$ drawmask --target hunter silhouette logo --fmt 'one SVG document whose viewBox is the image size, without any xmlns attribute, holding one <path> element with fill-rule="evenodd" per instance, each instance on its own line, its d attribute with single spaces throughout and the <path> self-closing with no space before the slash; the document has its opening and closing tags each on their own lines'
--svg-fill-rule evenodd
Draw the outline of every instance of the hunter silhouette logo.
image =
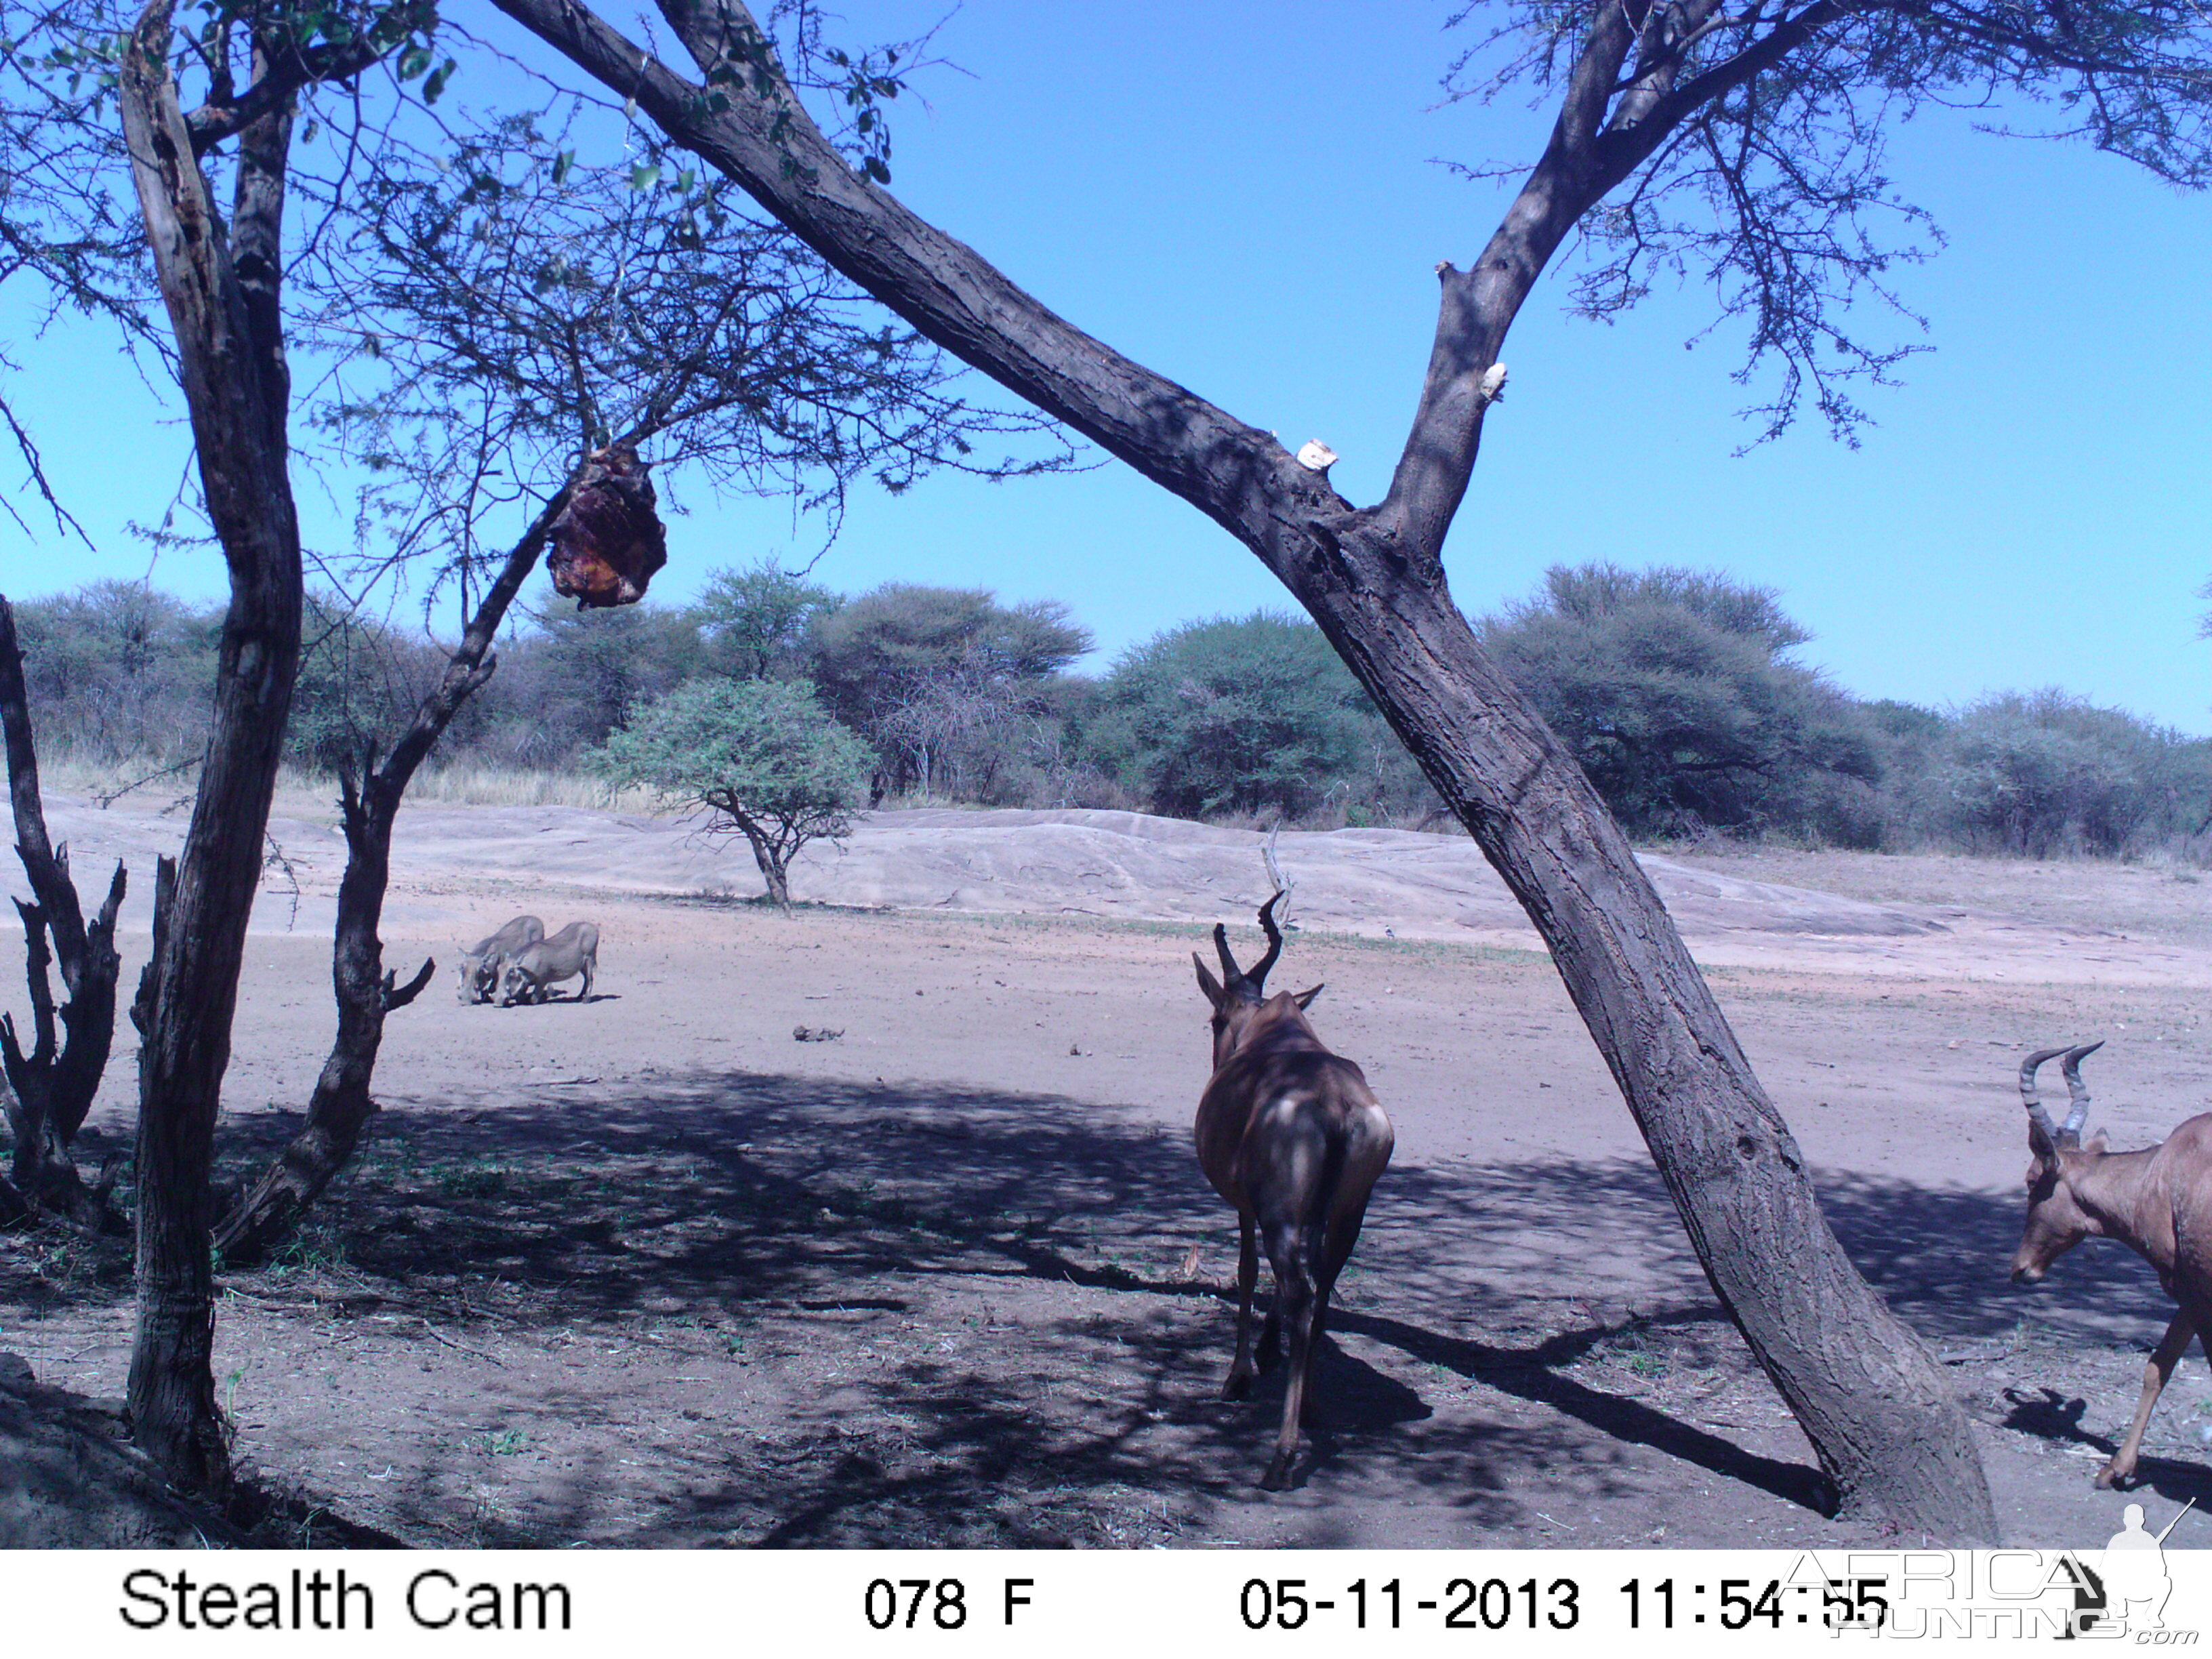
<svg viewBox="0 0 2212 1659">
<path fill-rule="evenodd" d="M 2164 1630 L 2161 1614 L 2172 1587 L 2161 1548 L 2166 1538 L 2195 1504 L 2193 1497 L 2159 1534 L 2153 1535 L 2145 1529 L 2143 1506 L 2130 1503 L 2124 1508 L 2123 1529 L 2109 1540 L 2104 1553 L 2103 1574 L 2113 1613 L 2124 1628 L 2139 1632 Z"/>
<path fill-rule="evenodd" d="M 1830 1626 L 1833 1633 L 1862 1632 L 1886 1642 L 2006 1638 L 2128 1643 L 2138 1647 L 2195 1647 L 2201 1642 L 2205 1583 L 2192 1564 L 2183 1568 L 2179 1629 L 2165 1623 L 2175 1585 L 2161 1547 L 2183 1517 L 2197 1506 L 2194 1498 L 2154 1534 L 2147 1527 L 2143 1506 L 2130 1502 L 2122 1511 L 2122 1526 L 2101 1551 L 2015 1548 L 1987 1551 L 1853 1552 L 1846 1557 L 1843 1581 L 1879 1585 L 1875 1616 L 1838 1619 Z M 1838 1577 L 1832 1565 L 1818 1565 L 1831 1584 Z"/>
<path fill-rule="evenodd" d="M 2075 1583 L 2074 1609 L 2064 1640 L 2086 1636 L 2107 1639 L 2133 1634 L 2140 1642 L 2166 1630 L 2161 1615 L 2173 1587 L 2162 1548 L 2164 1540 L 2196 1504 L 2193 1496 L 2155 1535 L 2147 1530 L 2143 1506 L 2130 1502 L 2123 1511 L 2123 1528 L 2107 1541 L 2099 1568 L 2093 1569 L 2070 1552 L 2062 1560 L 2062 1571 Z"/>
</svg>

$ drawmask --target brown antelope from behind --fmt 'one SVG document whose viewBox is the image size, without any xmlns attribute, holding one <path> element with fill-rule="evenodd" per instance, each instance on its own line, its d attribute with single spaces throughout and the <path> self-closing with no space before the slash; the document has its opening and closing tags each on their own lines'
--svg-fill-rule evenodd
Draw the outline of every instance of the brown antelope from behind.
<svg viewBox="0 0 2212 1659">
<path fill-rule="evenodd" d="M 2094 1478 L 2106 1489 L 2132 1480 L 2142 1437 L 2156 1401 L 2192 1339 L 2212 1332 L 2212 1113 L 2184 1121 L 2160 1146 L 2129 1152 L 2110 1152 L 2101 1131 L 2085 1146 L 2080 1139 L 2091 1098 L 2079 1075 L 2080 1061 L 2102 1043 L 2033 1053 L 2020 1067 L 2020 1090 L 2029 1116 L 2032 1159 L 2027 1176 L 2028 1206 L 2025 1231 L 2011 1270 L 2013 1282 L 2031 1285 L 2040 1281 L 2055 1259 L 2087 1237 L 2116 1237 L 2148 1260 L 2179 1309 L 2146 1367 L 2142 1389 L 2133 1421 L 2114 1455 Z M 2059 1056 L 2072 1107 L 2063 1124 L 2055 1124 L 2037 1097 L 2033 1075 L 2041 1064 Z"/>
<path fill-rule="evenodd" d="M 1238 1212 L 1241 1231 L 1237 1350 L 1222 1394 L 1229 1400 L 1244 1397 L 1258 1369 L 1273 1366 L 1282 1332 L 1287 1328 L 1290 1364 L 1281 1427 L 1262 1486 L 1277 1491 L 1287 1484 L 1318 1336 L 1330 1292 L 1358 1235 L 1370 1192 L 1389 1161 L 1394 1130 L 1357 1065 L 1328 1051 L 1304 1013 L 1322 988 L 1267 996 L 1263 985 L 1284 942 L 1273 915 L 1279 891 L 1258 912 L 1270 948 L 1249 972 L 1237 969 L 1221 925 L 1213 936 L 1225 977 L 1218 982 L 1194 952 L 1199 984 L 1212 1005 L 1213 1073 L 1198 1103 L 1195 1134 L 1200 1164 L 1210 1183 Z M 1259 1242 L 1264 1243 L 1278 1291 L 1261 1339 L 1259 1367 L 1255 1364 L 1249 1333 Z"/>
</svg>

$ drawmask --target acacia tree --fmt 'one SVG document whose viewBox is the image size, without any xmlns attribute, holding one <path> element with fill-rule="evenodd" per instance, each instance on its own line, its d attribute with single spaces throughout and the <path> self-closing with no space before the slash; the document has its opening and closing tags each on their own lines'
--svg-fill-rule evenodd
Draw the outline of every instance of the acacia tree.
<svg viewBox="0 0 2212 1659">
<path fill-rule="evenodd" d="M 1468 486 L 1508 329 L 1547 264 L 1577 230 L 1613 248 L 1583 289 L 1593 309 L 1629 303 L 1657 267 L 1697 257 L 1717 273 L 1725 308 L 1749 319 L 1754 358 L 1781 368 L 1769 425 L 1785 420 L 1804 394 L 1847 431 L 1851 374 L 1878 376 L 1893 356 L 1844 333 L 1838 303 L 1881 283 L 1887 259 L 1864 222 L 1892 200 L 1878 167 L 1883 122 L 1927 98 L 2055 98 L 2075 133 L 2187 185 L 2208 176 L 2208 21 L 2191 0 L 2027 8 L 1998 0 L 1828 0 L 1728 10 L 1716 0 L 1524 0 L 1497 6 L 1491 88 L 1533 78 L 1556 95 L 1553 131 L 1490 239 L 1469 266 L 1440 265 L 1441 313 L 1412 432 L 1383 501 L 1358 507 L 1273 438 L 1073 328 L 967 247 L 917 217 L 820 137 L 757 21 L 738 0 L 658 0 L 696 75 L 680 75 L 576 0 L 494 0 L 499 8 L 644 112 L 920 330 L 1211 516 L 1255 553 L 1311 613 L 1530 915 L 1641 1128 L 1717 1294 L 1806 1431 L 1844 1509 L 1879 1510 L 1899 1527 L 1962 1540 L 1994 1539 L 1995 1516 L 1966 1421 L 1929 1353 L 1856 1273 L 1821 1216 L 1796 1143 L 1752 1070 L 1620 831 L 1573 761 L 1481 648 L 1450 596 L 1440 557 L 1444 537 Z"/>
<path fill-rule="evenodd" d="M 708 642 L 709 659 L 715 669 L 739 678 L 791 678 L 803 672 L 805 650 L 811 629 L 842 606 L 844 597 L 765 558 L 745 569 L 725 568 L 710 573 L 689 614 Z"/>
<path fill-rule="evenodd" d="M 134 1435 L 179 1485 L 220 1492 L 230 1468 L 212 1382 L 213 1283 L 207 1231 L 212 1140 L 247 926 L 300 647 L 303 562 L 288 465 L 290 383 L 282 319 L 285 191 L 296 103 L 303 88 L 350 77 L 415 38 L 429 14 L 413 2 L 351 16 L 334 9 L 280 21 L 261 9 L 210 7 L 192 42 L 208 96 L 188 115 L 171 70 L 172 3 L 154 0 L 133 23 L 103 11 L 8 12 L 4 30 L 9 88 L 0 118 L 32 187 L 4 199 L 5 276 L 34 268 L 65 301 L 107 313 L 155 346 L 175 370 L 192 428 L 202 507 L 230 577 L 199 787 L 180 855 L 156 865 L 153 949 L 131 1012 L 140 1033 L 137 1272 L 140 1301 L 127 1395 Z M 167 335 L 141 316 L 131 274 L 112 288 L 129 244 L 149 252 Z M 127 165 L 140 211 L 135 236 L 113 203 L 115 164 Z M 228 161 L 231 199 L 220 208 L 212 169 Z"/>
<path fill-rule="evenodd" d="M 468 623 L 440 679 L 386 752 L 365 752 L 344 790 L 349 854 L 333 964 L 341 1026 L 301 1139 L 225 1230 L 241 1248 L 283 1221 L 340 1161 L 371 1105 L 366 1091 L 384 1015 L 413 993 L 382 972 L 376 932 L 392 816 L 410 774 L 489 666 L 491 635 L 561 507 L 578 448 L 661 434 L 715 413 L 749 410 L 757 442 L 721 452 L 734 477 L 795 477 L 818 465 L 830 497 L 865 471 L 896 488 L 927 465 L 968 464 L 966 432 L 1037 428 L 1031 416 L 1002 419 L 943 394 L 935 353 L 908 333 L 859 316 L 820 261 L 792 244 L 757 295 L 687 293 L 672 270 L 680 253 L 740 270 L 714 185 L 686 198 L 674 227 L 649 214 L 659 312 L 622 300 L 592 317 L 550 303 L 523 320 L 543 325 L 484 362 L 467 351 L 515 319 L 517 288 L 568 299 L 590 288 L 588 260 L 556 256 L 467 271 L 455 240 L 514 257 L 497 210 L 518 180 L 496 163 L 538 141 L 526 119 L 478 146 L 451 192 L 366 163 L 405 155 L 385 143 L 410 80 L 433 102 L 456 66 L 432 56 L 430 0 L 217 0 L 180 36 L 168 0 L 154 0 L 125 31 L 100 0 L 40 9 L 4 7 L 0 127 L 37 173 L 38 189 L 0 193 L 0 279 L 34 270 L 64 298 L 123 317 L 176 370 L 194 434 L 199 502 L 231 575 L 200 786 L 181 857 L 157 867 L 153 954 L 131 1012 L 143 1035 L 137 1176 L 139 1321 L 129 1388 L 132 1431 L 179 1485 L 219 1492 L 228 1483 L 228 1444 L 213 1391 L 210 1168 L 246 927 L 301 650 L 304 556 L 292 493 L 286 283 L 303 277 L 318 344 L 337 337 L 383 361 L 375 307 L 423 316 L 410 369 L 329 413 L 416 500 L 392 518 L 372 495 L 364 528 L 385 532 L 387 569 L 441 538 Z M 112 166 L 130 167 L 167 329 L 139 319 L 109 198 Z M 302 101 L 325 86 L 350 137 L 319 180 L 297 168 L 293 138 Z M 626 416 L 594 379 L 619 347 L 653 362 Z M 538 509 L 520 542 L 488 552 L 476 535 L 483 517 L 526 502 Z M 285 245 L 287 203 L 304 194 L 315 211 L 308 258 Z M 588 243 L 595 233 L 541 198 L 532 217 L 549 234 Z M 477 374 L 489 385 L 469 423 L 453 422 L 453 386 Z M 422 489 L 445 457 L 462 456 L 459 489 Z M 574 158 L 547 152 L 534 160 L 559 187 Z M 358 80 L 388 57 L 396 74 L 370 94 Z M 526 453 L 530 467 L 500 467 L 497 439 Z M 451 174 L 453 156 L 416 154 L 424 171 Z M 205 96 L 187 113 L 179 79 L 196 78 Z M 650 166 L 624 172 L 641 197 L 658 177 Z M 230 204 L 220 210 L 216 181 L 227 167 Z M 619 252 L 602 223 L 596 252 Z"/>
<path fill-rule="evenodd" d="M 721 488 L 791 489 L 831 508 L 854 479 L 872 473 L 897 485 L 938 465 L 1006 474 L 1055 463 L 974 456 L 977 441 L 1035 429 L 1035 421 L 971 410 L 945 389 L 946 365 L 914 335 L 885 327 L 816 256 L 775 228 L 729 209 L 722 180 L 701 188 L 650 161 L 617 172 L 577 167 L 559 132 L 530 115 L 444 124 L 441 148 L 422 151 L 390 134 L 368 172 L 327 196 L 340 228 L 305 264 L 302 337 L 349 356 L 318 422 L 374 470 L 361 514 L 374 532 L 345 571 L 364 595 L 414 559 L 434 561 L 428 590 L 457 593 L 465 616 L 461 643 L 403 723 L 349 709 L 324 736 L 323 757 L 338 771 L 348 861 L 339 890 L 332 969 L 339 1026 L 301 1130 L 216 1225 L 214 1241 L 227 1260 L 254 1260 L 283 1237 L 351 1158 L 376 1108 L 369 1091 L 386 1017 L 420 993 L 433 964 L 398 986 L 377 938 L 396 815 L 409 782 L 465 702 L 496 668 L 491 646 L 580 475 L 572 470 L 599 445 L 648 446 L 664 471 L 693 471 Z M 532 500 L 542 501 L 522 538 L 503 551 L 485 546 L 485 528 Z"/>
<path fill-rule="evenodd" d="M 131 1012 L 142 1035 L 138 1147 L 137 1325 L 128 1389 L 133 1435 L 180 1486 L 219 1492 L 228 1486 L 229 1458 L 211 1380 L 215 1288 L 208 1243 L 212 1147 L 246 936 L 301 646 L 305 577 L 289 465 L 290 381 L 282 313 L 286 185 L 297 99 L 303 86 L 352 76 L 415 36 L 430 15 L 410 3 L 358 29 L 339 12 L 321 13 L 303 30 L 261 12 L 215 11 L 198 44 L 210 69 L 208 100 L 188 118 L 171 70 L 173 0 L 152 0 L 123 44 L 114 73 L 116 101 L 194 437 L 204 507 L 228 564 L 232 594 L 220 646 L 210 736 L 182 854 L 157 865 L 153 951 Z M 229 212 L 218 209 L 204 161 L 225 140 L 237 140 Z"/>
<path fill-rule="evenodd" d="M 743 836 L 755 855 L 769 900 L 790 912 L 788 864 L 806 844 L 817 839 L 839 840 L 849 833 L 853 814 L 866 799 L 868 752 L 802 685 L 763 680 L 690 682 L 635 712 L 624 729 L 612 734 L 597 759 L 599 770 L 616 787 L 641 787 L 713 814 L 716 829 Z"/>
<path fill-rule="evenodd" d="M 890 582 L 817 616 L 808 634 L 809 668 L 825 701 L 842 720 L 874 740 L 881 756 L 874 793 L 913 783 L 927 800 L 933 776 L 969 769 L 985 789 L 1005 750 L 1004 738 L 1023 712 L 1035 708 L 1038 686 L 1091 648 L 1091 633 L 1070 620 L 1066 605 L 1048 599 L 1002 606 L 991 592 Z"/>
</svg>

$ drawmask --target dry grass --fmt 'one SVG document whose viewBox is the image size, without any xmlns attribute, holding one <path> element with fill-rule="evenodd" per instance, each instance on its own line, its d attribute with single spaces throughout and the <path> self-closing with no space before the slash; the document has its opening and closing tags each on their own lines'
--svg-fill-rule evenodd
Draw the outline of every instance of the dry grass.
<svg viewBox="0 0 2212 1659">
<path fill-rule="evenodd" d="M 611 790 L 604 781 L 586 773 L 542 769 L 505 768 L 465 763 L 426 768 L 411 781 L 406 799 L 416 805 L 512 806 L 553 805 L 651 814 L 663 811 L 663 805 L 652 792 L 641 789 Z M 128 797 L 135 805 L 168 802 L 179 811 L 188 810 L 198 781 L 198 759 L 166 768 L 152 761 L 100 764 L 65 757 L 41 767 L 42 782 L 52 792 L 103 802 Z M 276 788 L 277 810 L 286 817 L 335 823 L 340 787 L 337 776 L 287 764 L 279 774 Z"/>
<path fill-rule="evenodd" d="M 511 769 L 464 763 L 420 773 L 409 789 L 409 799 L 418 804 L 515 806 L 556 805 L 651 814 L 661 809 L 662 803 L 652 791 L 635 788 L 615 791 L 604 781 L 589 774 L 540 769 Z"/>
</svg>

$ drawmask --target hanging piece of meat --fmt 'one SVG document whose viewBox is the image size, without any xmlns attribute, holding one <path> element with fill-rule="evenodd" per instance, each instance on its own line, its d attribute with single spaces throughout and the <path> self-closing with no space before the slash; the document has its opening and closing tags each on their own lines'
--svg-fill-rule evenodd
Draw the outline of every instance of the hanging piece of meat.
<svg viewBox="0 0 2212 1659">
<path fill-rule="evenodd" d="M 651 579 L 667 562 L 665 531 L 655 510 L 656 498 L 646 464 L 628 447 L 612 446 L 592 453 L 571 501 L 552 525 L 547 568 L 557 593 L 577 599 L 579 610 L 634 604 L 642 598 Z"/>
</svg>

